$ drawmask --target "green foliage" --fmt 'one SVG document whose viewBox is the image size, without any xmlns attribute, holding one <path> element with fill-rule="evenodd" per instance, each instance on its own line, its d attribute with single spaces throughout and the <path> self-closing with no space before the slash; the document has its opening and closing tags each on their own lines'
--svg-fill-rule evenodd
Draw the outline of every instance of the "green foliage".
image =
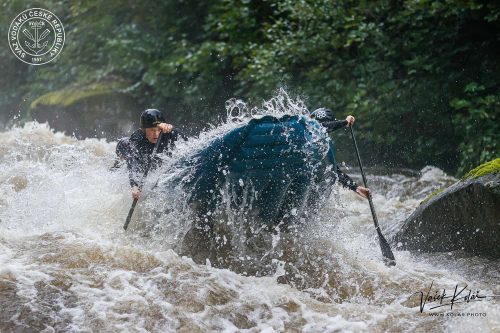
<svg viewBox="0 0 500 333">
<path fill-rule="evenodd" d="M 473 167 L 479 163 L 483 163 L 492 159 L 497 156 L 500 149 L 500 94 L 497 92 L 485 93 L 486 88 L 482 85 L 478 85 L 475 81 L 466 85 L 463 97 L 451 100 L 450 104 L 456 111 L 453 117 L 453 123 L 456 127 L 460 127 L 463 135 L 463 140 L 459 145 L 461 164 L 459 169 L 460 173 Z"/>
<path fill-rule="evenodd" d="M 363 151 L 372 151 L 370 163 L 418 168 L 430 164 L 461 174 L 473 166 L 498 156 L 499 128 L 500 24 L 500 4 L 478 0 L 456 1 L 422 0 L 418 1 L 284 0 L 144 1 L 53 0 L 43 3 L 45 7 L 56 12 L 65 25 L 67 44 L 56 62 L 35 69 L 19 62 L 7 49 L 0 49 L 0 68 L 2 72 L 0 106 L 8 109 L 25 99 L 32 101 L 40 96 L 71 87 L 85 87 L 114 79 L 130 83 L 120 91 L 132 97 L 142 106 L 166 109 L 173 122 L 203 124 L 224 114 L 224 100 L 236 96 L 257 104 L 273 95 L 277 88 L 284 86 L 289 92 L 303 96 L 311 109 L 327 105 L 335 110 L 338 118 L 353 114 L 357 117 L 358 137 Z M 0 16 L 0 34 L 6 35 L 10 20 L 25 7 L 21 0 L 5 1 Z M 348 150 L 342 152 L 349 158 Z"/>
</svg>

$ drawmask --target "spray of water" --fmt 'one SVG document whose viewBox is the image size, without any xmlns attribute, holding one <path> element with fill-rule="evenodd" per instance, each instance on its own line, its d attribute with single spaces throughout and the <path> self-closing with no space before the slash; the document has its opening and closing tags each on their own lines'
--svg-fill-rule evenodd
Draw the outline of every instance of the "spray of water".
<svg viewBox="0 0 500 333">
<path fill-rule="evenodd" d="M 304 102 L 299 98 L 291 97 L 282 87 L 277 91 L 275 96 L 268 100 L 263 102 L 261 106 L 249 107 L 243 100 L 232 98 L 226 101 L 227 120 L 233 122 L 241 122 L 246 121 L 250 118 L 259 118 L 267 115 L 279 118 L 285 115 L 308 115 L 309 112 Z"/>
</svg>

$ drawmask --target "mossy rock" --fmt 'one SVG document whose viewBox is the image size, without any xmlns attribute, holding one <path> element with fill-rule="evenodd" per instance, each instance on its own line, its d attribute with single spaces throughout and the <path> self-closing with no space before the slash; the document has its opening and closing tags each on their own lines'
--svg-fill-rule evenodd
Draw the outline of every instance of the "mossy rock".
<svg viewBox="0 0 500 333">
<path fill-rule="evenodd" d="M 493 160 L 485 163 L 473 169 L 463 176 L 462 180 L 471 179 L 473 179 L 484 176 L 489 174 L 498 173 L 500 172 L 500 158 L 497 158 Z"/>
<path fill-rule="evenodd" d="M 480 165 L 467 173 L 462 177 L 462 181 L 469 179 L 473 179 L 484 176 L 489 174 L 498 173 L 500 172 L 500 158 L 498 158 Z M 420 203 L 421 204 L 425 203 L 435 196 L 446 190 L 446 188 L 442 188 L 433 192 Z"/>
<path fill-rule="evenodd" d="M 394 241 L 398 244 L 400 249 L 424 252 L 445 252 L 459 250 L 478 256 L 493 258 L 500 258 L 500 198 L 500 174 L 498 165 L 500 159 L 495 159 L 476 168 L 470 172 L 460 181 L 443 190 L 437 191 L 427 198 L 413 213 L 410 217 L 405 220 L 402 228 L 395 236 Z"/>
<path fill-rule="evenodd" d="M 99 82 L 80 87 L 75 86 L 66 88 L 53 92 L 48 93 L 41 96 L 36 99 L 31 103 L 30 108 L 35 109 L 41 106 L 58 107 L 62 107 L 66 108 L 84 100 L 92 97 L 105 95 L 109 95 L 117 91 L 124 86 L 123 83 L 117 82 L 113 82 L 103 83 Z"/>
<path fill-rule="evenodd" d="M 74 86 L 40 96 L 31 103 L 30 117 L 40 122 L 48 122 L 53 129 L 75 135 L 79 138 L 94 137 L 104 137 L 112 139 L 118 138 L 129 132 L 137 121 L 140 110 L 133 98 L 120 91 L 126 85 L 122 80 L 110 81 L 106 82 L 98 82 L 83 86 Z"/>
<path fill-rule="evenodd" d="M 430 199 L 444 191 L 447 188 L 441 188 L 443 189 L 439 189 L 434 191 L 419 204 L 423 204 L 430 200 Z"/>
</svg>

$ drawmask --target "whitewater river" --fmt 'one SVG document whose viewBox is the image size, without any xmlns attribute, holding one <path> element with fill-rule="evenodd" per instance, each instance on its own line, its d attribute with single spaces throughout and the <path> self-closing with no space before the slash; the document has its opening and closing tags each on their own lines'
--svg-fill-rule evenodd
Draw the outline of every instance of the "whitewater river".
<svg viewBox="0 0 500 333">
<path fill-rule="evenodd" d="M 262 237 L 260 246 L 266 248 L 259 255 L 242 249 L 220 251 L 216 260 L 208 245 L 201 242 L 189 243 L 183 239 L 192 222 L 185 210 L 172 210 L 172 203 L 182 206 L 182 196 L 173 190 L 156 187 L 154 191 L 146 191 L 127 233 L 122 228 L 131 200 L 126 170 L 110 171 L 116 143 L 93 139 L 79 140 L 51 131 L 47 125 L 30 123 L 0 134 L 0 332 L 351 332 L 500 332 L 500 298 L 488 299 L 430 309 L 436 302 L 430 302 L 420 311 L 420 291 L 426 292 L 433 282 L 432 295 L 437 288 L 452 295 L 457 284 L 481 295 L 500 295 L 499 262 L 458 253 L 422 254 L 397 250 L 397 244 L 392 244 L 398 265 L 387 268 L 383 263 L 368 204 L 351 192 L 336 187 L 320 215 L 307 222 L 304 229 L 295 234 L 272 233 Z M 384 176 L 368 174 L 381 227 L 389 240 L 403 221 L 428 194 L 454 180 L 438 169 L 426 166 L 421 172 L 390 172 Z M 219 128 L 179 146 L 179 151 L 172 158 L 188 153 L 225 129 Z M 159 178 L 168 176 L 168 169 L 151 173 L 146 189 L 151 188 Z M 344 167 L 345 172 L 356 176 L 356 169 Z M 220 222 L 237 225 L 238 220 Z"/>
</svg>

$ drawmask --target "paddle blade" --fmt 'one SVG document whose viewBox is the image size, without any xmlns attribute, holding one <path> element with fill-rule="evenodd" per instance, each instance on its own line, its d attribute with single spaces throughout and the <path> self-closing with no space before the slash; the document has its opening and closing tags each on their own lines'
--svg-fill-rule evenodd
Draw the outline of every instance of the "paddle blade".
<svg viewBox="0 0 500 333">
<path fill-rule="evenodd" d="M 128 214 L 124 225 L 123 227 L 125 231 L 126 231 L 130 222 L 137 203 L 138 199 L 134 199 Z"/>
<path fill-rule="evenodd" d="M 382 254 L 384 258 L 383 259 L 386 266 L 395 266 L 396 264 L 395 258 L 389 244 L 379 229 L 377 229 L 378 236 Z"/>
</svg>

